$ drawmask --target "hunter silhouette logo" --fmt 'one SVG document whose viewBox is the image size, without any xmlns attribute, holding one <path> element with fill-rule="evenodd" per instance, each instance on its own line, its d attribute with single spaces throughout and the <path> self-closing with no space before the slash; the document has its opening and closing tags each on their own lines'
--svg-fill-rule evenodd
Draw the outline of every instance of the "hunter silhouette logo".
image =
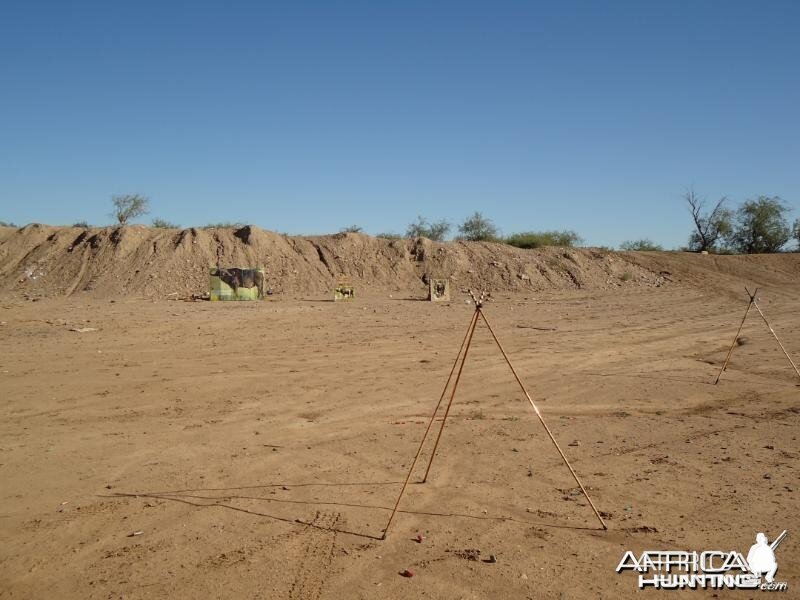
<svg viewBox="0 0 800 600">
<path fill-rule="evenodd" d="M 763 574 L 768 583 L 773 583 L 775 574 L 778 567 L 775 557 L 774 552 L 785 537 L 787 532 L 784 530 L 771 544 L 767 544 L 768 540 L 766 534 L 759 532 L 756 537 L 756 543 L 751 547 L 747 556 L 747 561 L 750 571 L 755 575 L 759 576 Z"/>
<path fill-rule="evenodd" d="M 636 571 L 639 575 L 638 581 L 640 589 L 651 587 L 655 589 L 759 589 L 763 591 L 785 591 L 789 588 L 787 582 L 775 582 L 774 577 L 779 567 L 774 553 L 787 534 L 785 530 L 770 543 L 766 535 L 760 531 L 755 537 L 756 543 L 751 546 L 746 559 L 741 552 L 733 551 L 645 551 L 638 558 L 632 551 L 627 551 L 616 569 L 617 573 L 627 570 Z"/>
</svg>

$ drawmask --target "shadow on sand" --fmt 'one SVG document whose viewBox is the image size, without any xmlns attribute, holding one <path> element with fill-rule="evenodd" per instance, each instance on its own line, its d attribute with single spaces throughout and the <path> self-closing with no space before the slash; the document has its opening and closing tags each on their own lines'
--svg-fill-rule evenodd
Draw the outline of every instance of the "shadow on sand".
<svg viewBox="0 0 800 600">
<path fill-rule="evenodd" d="M 285 505 L 334 506 L 391 512 L 392 507 L 388 506 L 316 500 L 310 501 L 242 494 L 243 490 L 278 488 L 289 490 L 300 487 L 388 486 L 393 485 L 402 485 L 403 481 L 381 482 L 323 483 L 267 484 L 221 488 L 203 488 L 130 493 L 120 492 L 100 496 L 106 498 L 150 498 L 177 502 L 200 508 L 217 507 L 292 524 L 299 524 L 326 531 L 347 534 L 370 539 L 383 540 L 383 531 L 378 535 L 319 525 L 298 518 L 294 519 L 229 504 L 234 500 L 269 502 Z M 450 512 L 417 511 L 405 509 L 398 509 L 398 513 L 422 516 L 461 518 L 490 521 L 507 521 L 534 526 L 577 530 L 602 531 L 602 528 L 535 521 L 530 521 L 509 516 L 492 516 Z M 208 492 L 224 492 L 219 495 L 209 495 Z"/>
</svg>

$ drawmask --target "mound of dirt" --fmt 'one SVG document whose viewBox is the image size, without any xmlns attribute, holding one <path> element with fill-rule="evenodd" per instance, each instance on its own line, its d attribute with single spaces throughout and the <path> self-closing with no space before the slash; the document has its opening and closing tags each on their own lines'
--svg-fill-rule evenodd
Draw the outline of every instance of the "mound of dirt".
<svg viewBox="0 0 800 600">
<path fill-rule="evenodd" d="M 456 288 L 471 288 L 498 291 L 527 291 L 573 289 L 604 289 L 641 286 L 658 287 L 683 281 L 695 285 L 707 285 L 711 280 L 724 288 L 739 288 L 742 282 L 766 284 L 800 280 L 800 255 L 746 256 L 705 256 L 681 253 L 619 253 L 596 249 L 549 248 L 524 250 L 497 243 L 469 242 L 436 243 L 426 239 L 389 240 L 351 233 L 314 237 L 285 236 L 249 225 L 236 229 L 154 229 L 141 226 L 94 228 L 59 227 L 31 224 L 19 229 L 0 228 L 0 293 L 31 298 L 89 292 L 101 296 L 130 295 L 152 297 L 200 295 L 207 292 L 209 267 L 263 267 L 269 287 L 276 293 L 313 294 L 329 293 L 338 279 L 348 279 L 361 289 L 396 291 L 418 297 L 424 295 L 429 277 L 449 277 Z"/>
</svg>

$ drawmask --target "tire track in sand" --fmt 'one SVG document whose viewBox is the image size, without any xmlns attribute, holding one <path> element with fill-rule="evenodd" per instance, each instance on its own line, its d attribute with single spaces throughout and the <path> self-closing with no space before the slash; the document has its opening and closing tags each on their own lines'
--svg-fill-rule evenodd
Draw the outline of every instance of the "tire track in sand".
<svg viewBox="0 0 800 600">
<path fill-rule="evenodd" d="M 298 539 L 300 546 L 292 554 L 299 555 L 297 559 L 297 572 L 289 590 L 288 597 L 292 600 L 318 600 L 322 592 L 328 570 L 332 561 L 336 538 L 335 528 L 341 517 L 340 513 L 330 513 L 317 511 L 316 515 L 304 532 Z"/>
</svg>

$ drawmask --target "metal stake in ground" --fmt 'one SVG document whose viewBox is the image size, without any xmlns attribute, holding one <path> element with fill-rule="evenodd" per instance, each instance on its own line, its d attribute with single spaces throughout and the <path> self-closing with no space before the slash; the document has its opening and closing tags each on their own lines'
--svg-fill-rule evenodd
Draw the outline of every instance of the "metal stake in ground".
<svg viewBox="0 0 800 600">
<path fill-rule="evenodd" d="M 475 304 L 476 310 L 472 317 L 466 338 L 462 343 L 463 357 L 460 350 L 441 396 L 432 415 L 424 435 L 383 533 L 382 539 L 386 539 L 390 526 L 393 521 L 414 468 L 418 460 L 426 438 L 433 422 L 460 358 L 460 364 L 438 435 L 429 462 L 423 482 L 427 479 L 449 411 L 456 393 L 458 385 L 470 347 L 479 316 L 482 318 L 521 388 L 534 410 L 544 428 L 595 514 L 604 529 L 608 529 L 606 525 L 577 475 L 561 449 L 518 375 L 498 339 L 481 309 L 486 294 L 482 293 L 478 298 L 470 289 L 470 294 Z"/>
<path fill-rule="evenodd" d="M 755 307 L 772 335 L 776 341 L 797 375 L 800 379 L 800 371 L 778 337 L 773 328 L 761 310 L 758 304 L 757 299 L 758 287 L 752 294 L 746 286 L 745 289 L 750 299 L 747 309 L 726 358 L 722 368 L 714 384 L 718 383 L 722 374 L 726 369 L 731 355 L 748 314 L 751 306 Z"/>
<path fill-rule="evenodd" d="M 478 306 L 478 311 L 497 345 L 520 387 L 536 414 L 547 434 L 557 450 L 563 461 L 569 470 L 602 526 L 604 530 L 607 530 L 607 526 L 598 511 L 587 492 L 546 423 L 538 408 L 534 402 L 514 368 L 503 347 L 485 316 L 482 310 Z"/>
<path fill-rule="evenodd" d="M 381 539 L 385 540 L 390 526 L 395 516 L 404 493 L 420 455 L 437 413 L 444 398 L 457 366 L 461 359 L 461 364 L 459 368 L 458 377 L 460 376 L 463 365 L 462 353 L 466 357 L 466 349 L 468 349 L 478 318 L 478 313 L 476 309 L 470 322 L 468 329 L 455 360 L 436 406 L 430 418 L 425 432 L 420 442 L 419 447 L 410 467 L 398 497 L 383 533 Z"/>
<path fill-rule="evenodd" d="M 426 483 L 432 463 L 435 457 L 442 434 L 445 425 L 456 393 L 470 347 L 475 328 L 477 325 L 477 316 L 481 309 L 477 308 L 475 314 L 475 321 L 469 336 L 453 387 L 449 398 L 438 434 L 434 444 L 426 471 L 421 482 Z"/>
<path fill-rule="evenodd" d="M 753 298 L 753 304 L 758 311 L 760 315 L 769 329 L 773 336 L 793 368 L 799 378 L 800 376 L 800 371 L 786 350 L 763 313 L 758 305 L 757 299 Z"/>
<path fill-rule="evenodd" d="M 715 385 L 718 384 L 722 374 L 726 369 L 733 350 L 735 346 L 747 317 L 754 301 L 755 295 L 758 291 L 758 287 L 752 295 L 746 287 L 745 288 L 750 298 L 748 305 L 742 320 L 728 352 L 725 361 L 714 383 Z"/>
<path fill-rule="evenodd" d="M 472 338 L 471 334 L 462 360 L 452 392 L 449 399 L 435 443 L 431 453 L 427 467 L 423 478 L 422 483 L 426 482 L 431 469 L 432 463 L 435 457 L 438 447 L 449 413 L 461 375 Z M 470 295 L 476 308 L 473 318 L 475 319 L 477 326 L 477 321 L 481 306 L 486 293 L 482 292 L 480 296 L 476 297 L 472 290 L 468 290 Z"/>
</svg>

